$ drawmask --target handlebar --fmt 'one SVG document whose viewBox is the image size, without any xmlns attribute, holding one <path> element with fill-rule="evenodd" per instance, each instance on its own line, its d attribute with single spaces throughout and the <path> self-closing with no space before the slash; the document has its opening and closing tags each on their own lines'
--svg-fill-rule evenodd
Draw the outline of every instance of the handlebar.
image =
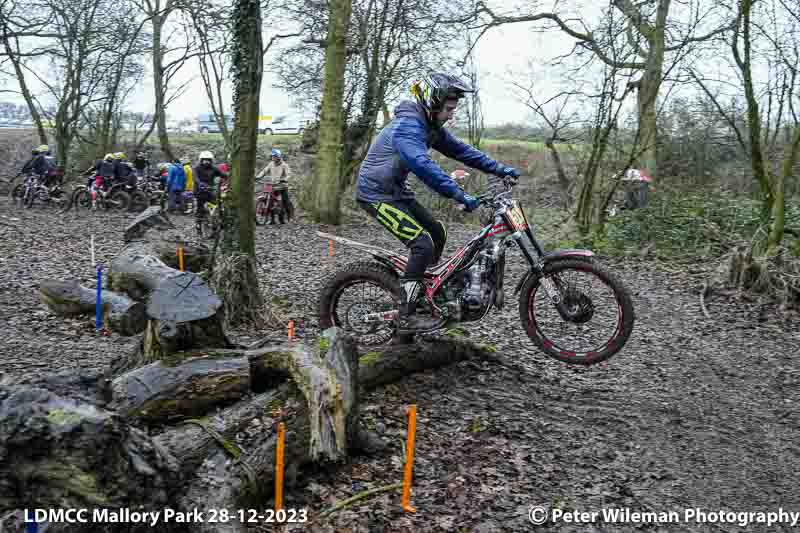
<svg viewBox="0 0 800 533">
<path fill-rule="evenodd" d="M 519 178 L 515 178 L 508 176 L 504 177 L 494 176 L 489 176 L 489 186 L 488 191 L 476 197 L 479 202 L 479 207 L 488 204 L 490 200 L 503 193 L 508 192 L 519 183 Z"/>
</svg>

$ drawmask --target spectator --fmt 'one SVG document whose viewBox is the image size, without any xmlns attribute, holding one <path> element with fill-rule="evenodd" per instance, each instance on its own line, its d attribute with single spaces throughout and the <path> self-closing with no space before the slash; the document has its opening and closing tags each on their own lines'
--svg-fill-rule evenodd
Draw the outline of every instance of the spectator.
<svg viewBox="0 0 800 533">
<path fill-rule="evenodd" d="M 177 158 L 169 168 L 167 180 L 168 206 L 168 210 L 182 212 L 183 210 L 183 197 L 182 195 L 186 185 L 186 176 L 182 162 Z"/>
</svg>

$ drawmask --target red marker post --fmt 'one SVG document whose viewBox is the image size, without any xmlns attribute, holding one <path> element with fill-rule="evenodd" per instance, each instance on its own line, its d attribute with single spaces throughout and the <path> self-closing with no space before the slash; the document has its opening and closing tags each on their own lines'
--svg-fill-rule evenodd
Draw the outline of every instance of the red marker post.
<svg viewBox="0 0 800 533">
<path fill-rule="evenodd" d="M 402 502 L 402 507 L 405 512 L 416 512 L 416 509 L 410 505 L 410 497 L 415 440 L 416 424 L 416 406 L 415 404 L 408 407 L 408 426 L 406 452 L 406 460 L 404 472 Z"/>
<path fill-rule="evenodd" d="M 278 423 L 278 438 L 276 450 L 275 490 L 275 511 L 276 513 L 282 509 L 283 503 L 283 488 L 284 466 L 285 442 L 285 426 L 283 422 Z"/>
</svg>

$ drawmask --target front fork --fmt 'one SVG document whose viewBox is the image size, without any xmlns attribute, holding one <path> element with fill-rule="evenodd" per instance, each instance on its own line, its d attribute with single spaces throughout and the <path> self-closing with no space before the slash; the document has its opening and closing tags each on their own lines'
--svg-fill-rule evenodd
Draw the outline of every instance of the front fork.
<svg viewBox="0 0 800 533">
<path fill-rule="evenodd" d="M 533 245 L 539 255 L 538 259 L 534 257 L 526 247 L 522 236 L 522 232 L 518 231 L 511 236 L 517 244 L 528 262 L 530 267 L 529 271 L 520 279 L 515 289 L 514 294 L 518 293 L 529 278 L 533 276 L 537 276 L 541 285 L 545 290 L 550 301 L 555 306 L 561 317 L 565 319 L 569 316 L 569 312 L 564 302 L 559 288 L 551 277 L 544 276 L 543 272 L 545 264 L 541 258 L 544 254 L 538 243 L 531 233 L 530 228 L 526 228 L 525 233 Z"/>
</svg>

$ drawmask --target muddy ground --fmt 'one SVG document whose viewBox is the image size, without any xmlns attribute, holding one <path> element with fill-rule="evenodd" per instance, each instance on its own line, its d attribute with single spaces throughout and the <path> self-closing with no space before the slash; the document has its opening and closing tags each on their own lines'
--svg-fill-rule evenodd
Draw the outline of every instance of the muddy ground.
<svg viewBox="0 0 800 533">
<path fill-rule="evenodd" d="M 471 337 L 497 346 L 502 363 L 470 362 L 413 376 L 362 397 L 364 414 L 391 446 L 385 455 L 355 458 L 345 466 L 308 475 L 288 494 L 287 506 L 307 507 L 312 517 L 354 493 L 401 481 L 406 404 L 417 403 L 419 416 L 412 502 L 417 513 L 402 513 L 398 493 L 383 494 L 291 530 L 362 532 L 401 531 L 784 531 L 790 526 L 686 522 L 658 525 L 550 522 L 534 527 L 527 518 L 530 506 L 588 511 L 624 507 L 639 511 L 663 512 L 697 508 L 707 511 L 800 511 L 796 474 L 800 467 L 798 391 L 800 339 L 796 322 L 757 302 L 710 300 L 711 321 L 701 314 L 697 293 L 708 265 L 665 265 L 603 258 L 603 262 L 622 278 L 633 295 L 637 317 L 635 332 L 625 349 L 610 361 L 590 368 L 572 367 L 546 357 L 532 346 L 519 324 L 516 301 L 509 297 L 505 309 L 466 329 Z M 103 367 L 118 352 L 133 349 L 136 339 L 95 335 L 91 318 L 66 320 L 49 312 L 37 299 L 34 287 L 43 280 L 77 278 L 92 286 L 94 276 L 88 252 L 89 236 L 95 234 L 99 259 L 109 261 L 121 246 L 121 230 L 131 217 L 111 214 L 62 216 L 44 209 L 18 210 L 2 199 L 0 211 L 0 371 L 11 380 L 54 369 Z M 393 248 L 398 246 L 374 225 L 356 217 L 339 228 L 315 226 L 301 219 L 288 225 L 257 228 L 261 284 L 286 317 L 296 319 L 302 336 L 312 337 L 316 331 L 311 306 L 321 277 L 358 256 L 337 247 L 331 260 L 327 243 L 314 234 L 319 229 Z M 450 225 L 449 249 L 462 242 L 475 228 Z M 513 287 L 523 270 L 518 257 L 511 257 L 507 284 Z M 236 331 L 239 340 L 252 340 L 270 331 Z M 190 230 L 191 219 L 176 217 L 178 224 Z"/>
</svg>

